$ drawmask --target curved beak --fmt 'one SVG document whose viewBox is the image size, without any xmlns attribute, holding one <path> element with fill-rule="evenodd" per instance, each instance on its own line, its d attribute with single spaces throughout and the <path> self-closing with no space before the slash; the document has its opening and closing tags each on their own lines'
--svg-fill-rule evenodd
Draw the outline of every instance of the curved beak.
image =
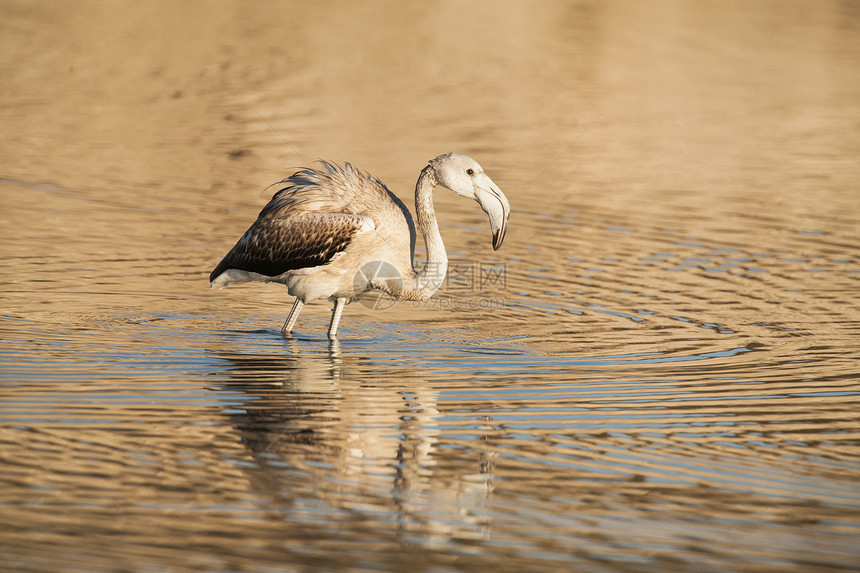
<svg viewBox="0 0 860 573">
<path fill-rule="evenodd" d="M 507 222 L 510 215 L 510 206 L 508 200 L 502 192 L 488 176 L 482 173 L 480 177 L 475 183 L 476 199 L 483 211 L 488 214 L 491 229 L 493 237 L 493 246 L 494 250 L 498 250 L 501 246 L 505 237 Z"/>
</svg>

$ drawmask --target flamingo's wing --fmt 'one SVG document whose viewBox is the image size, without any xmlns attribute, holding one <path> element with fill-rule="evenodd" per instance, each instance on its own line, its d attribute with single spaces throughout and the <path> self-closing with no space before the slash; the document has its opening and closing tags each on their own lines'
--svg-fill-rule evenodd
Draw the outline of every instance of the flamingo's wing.
<svg viewBox="0 0 860 573">
<path fill-rule="evenodd" d="M 210 282 L 226 271 L 234 269 L 275 277 L 287 271 L 323 265 L 348 246 L 358 232 L 375 228 L 373 220 L 367 216 L 345 213 L 301 213 L 284 218 L 260 216 L 222 260 L 210 275 Z"/>
</svg>

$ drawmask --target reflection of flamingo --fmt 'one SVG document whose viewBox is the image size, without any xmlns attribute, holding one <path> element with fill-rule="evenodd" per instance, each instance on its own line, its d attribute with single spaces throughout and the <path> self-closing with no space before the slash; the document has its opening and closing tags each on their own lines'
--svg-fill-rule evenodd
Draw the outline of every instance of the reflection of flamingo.
<svg viewBox="0 0 860 573">
<path fill-rule="evenodd" d="M 462 196 L 475 200 L 488 215 L 495 249 L 501 247 L 511 207 L 505 196 L 475 161 L 466 155 L 451 153 L 434 158 L 422 171 L 416 185 L 415 198 L 418 227 L 424 238 L 428 260 L 420 270 L 415 270 L 413 263 L 416 234 L 414 221 L 405 205 L 378 180 L 346 163 L 343 167 L 322 161 L 322 169 L 303 169 L 283 181 L 285 185 L 263 209 L 256 220 L 210 275 L 211 289 L 251 281 L 284 283 L 296 300 L 282 329 L 287 334 L 291 331 L 305 302 L 321 299 L 333 301 L 334 307 L 327 336 L 334 339 L 344 306 L 372 290 L 381 290 L 400 300 L 423 300 L 429 298 L 438 288 L 447 271 L 448 259 L 438 228 L 432 198 L 433 189 L 439 184 Z"/>
<path fill-rule="evenodd" d="M 297 505 L 311 504 L 322 511 L 361 517 L 360 528 L 370 524 L 406 543 L 418 542 L 433 546 L 470 539 L 485 539 L 490 532 L 489 502 L 493 489 L 494 460 L 500 450 L 493 439 L 499 429 L 488 416 L 476 428 L 475 447 L 454 453 L 438 446 L 452 403 L 440 399 L 441 391 L 423 379 L 414 378 L 414 363 L 389 364 L 387 383 L 368 386 L 363 380 L 365 353 L 354 354 L 333 339 L 327 354 L 303 347 L 296 339 L 285 340 L 286 353 L 258 353 L 248 346 L 213 347 L 213 355 L 225 365 L 223 378 L 209 387 L 215 391 L 231 393 L 223 413 L 249 456 L 250 463 L 240 468 L 255 494 L 267 500 L 267 508 L 293 522 Z M 306 538 L 330 540 L 330 526 L 303 522 L 298 524 Z"/>
</svg>

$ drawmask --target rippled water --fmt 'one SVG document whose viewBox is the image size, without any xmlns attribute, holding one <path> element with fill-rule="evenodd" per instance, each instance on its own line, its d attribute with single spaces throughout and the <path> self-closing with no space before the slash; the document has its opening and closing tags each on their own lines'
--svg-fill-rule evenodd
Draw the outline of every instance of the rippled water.
<svg viewBox="0 0 860 573">
<path fill-rule="evenodd" d="M 860 13 L 851 3 L 569 3 L 296 4 L 264 3 L 36 5 L 5 1 L 0 33 L 0 208 L 0 333 L 0 569 L 15 571 L 415 571 L 849 571 L 860 561 L 860 346 L 860 83 Z M 444 287 L 428 305 L 347 306 L 337 343 L 326 340 L 327 305 L 308 305 L 290 339 L 278 330 L 292 302 L 281 287 L 257 284 L 209 292 L 207 275 L 271 195 L 266 186 L 316 157 L 352 162 L 378 175 L 410 205 L 413 183 L 428 158 L 451 150 L 474 155 L 511 199 L 513 214 L 504 248 L 493 252 L 484 214 L 441 190 L 435 200 L 453 268 Z"/>
</svg>

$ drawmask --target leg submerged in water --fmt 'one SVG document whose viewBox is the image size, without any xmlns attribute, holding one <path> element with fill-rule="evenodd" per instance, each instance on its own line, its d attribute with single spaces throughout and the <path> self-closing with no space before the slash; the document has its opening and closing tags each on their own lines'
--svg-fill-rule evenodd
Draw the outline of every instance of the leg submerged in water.
<svg viewBox="0 0 860 573">
<path fill-rule="evenodd" d="M 299 298 L 296 298 L 293 306 L 281 330 L 284 335 L 289 335 L 293 328 L 300 312 L 304 304 Z"/>
<path fill-rule="evenodd" d="M 328 338 L 333 340 L 336 336 L 336 334 L 344 307 L 347 299 L 343 298 L 336 299 L 334 308 L 332 313 L 332 317 L 328 332 Z"/>
</svg>

